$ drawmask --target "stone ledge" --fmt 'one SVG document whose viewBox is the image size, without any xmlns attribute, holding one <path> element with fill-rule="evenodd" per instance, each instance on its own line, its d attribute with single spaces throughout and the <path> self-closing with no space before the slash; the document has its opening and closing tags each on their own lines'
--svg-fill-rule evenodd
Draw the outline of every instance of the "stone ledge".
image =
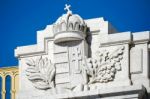
<svg viewBox="0 0 150 99">
<path fill-rule="evenodd" d="M 133 42 L 135 43 L 146 42 L 150 41 L 150 31 L 144 31 L 142 32 L 138 32 L 132 33 L 133 37 Z"/>
<path fill-rule="evenodd" d="M 101 42 L 101 46 L 109 46 L 113 45 L 128 44 L 133 43 L 137 44 L 138 43 L 142 43 L 149 42 L 150 40 L 150 31 L 145 31 L 141 32 L 137 32 L 133 33 L 129 32 L 123 32 L 119 33 L 109 34 L 107 38 Z"/>
<path fill-rule="evenodd" d="M 37 95 L 32 95 L 28 92 L 24 92 L 20 93 L 18 99 L 53 99 L 51 98 L 56 99 L 104 99 L 102 98 L 109 99 L 114 99 L 115 96 L 115 99 L 119 99 L 130 98 L 138 99 L 140 97 L 144 95 L 145 91 L 145 90 L 142 86 L 138 87 L 140 86 L 125 86 L 123 87 L 118 87 L 108 88 L 104 88 L 96 90 L 87 91 L 81 92 L 72 92 L 65 94 L 59 94 L 51 95 L 47 93 L 45 94 L 39 95 L 35 94 Z"/>
<path fill-rule="evenodd" d="M 114 45 L 124 44 L 128 43 L 126 44 L 131 43 L 132 37 L 131 32 L 123 32 L 121 33 L 109 34 L 106 40 L 105 40 L 101 42 L 101 46 L 107 46 Z"/>
<path fill-rule="evenodd" d="M 21 57 L 29 55 L 33 56 L 31 55 L 44 54 L 46 53 L 45 45 L 46 47 L 46 40 L 48 39 L 52 41 L 53 41 L 53 40 L 52 25 L 47 25 L 47 26 L 44 30 L 38 31 L 37 32 L 37 44 L 24 46 L 17 47 L 15 50 L 15 57 Z"/>
</svg>

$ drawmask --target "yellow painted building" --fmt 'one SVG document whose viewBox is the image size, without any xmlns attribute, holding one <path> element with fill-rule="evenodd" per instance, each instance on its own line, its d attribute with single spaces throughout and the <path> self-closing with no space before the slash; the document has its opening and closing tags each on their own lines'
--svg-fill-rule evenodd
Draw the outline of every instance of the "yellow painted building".
<svg viewBox="0 0 150 99">
<path fill-rule="evenodd" d="M 18 90 L 19 84 L 18 86 L 19 82 L 18 84 L 19 80 L 18 82 L 19 76 L 18 78 L 19 74 L 18 67 L 14 67 L 16 66 L 12 67 L 6 67 L 0 68 L 0 73 L 1 83 L 0 81 L 1 86 L 1 90 L 0 99 L 5 99 L 6 97 L 6 77 L 9 76 L 10 76 L 11 80 L 10 79 L 11 83 L 10 81 L 11 85 L 10 93 L 11 95 L 11 99 L 16 99 L 16 94 Z"/>
</svg>

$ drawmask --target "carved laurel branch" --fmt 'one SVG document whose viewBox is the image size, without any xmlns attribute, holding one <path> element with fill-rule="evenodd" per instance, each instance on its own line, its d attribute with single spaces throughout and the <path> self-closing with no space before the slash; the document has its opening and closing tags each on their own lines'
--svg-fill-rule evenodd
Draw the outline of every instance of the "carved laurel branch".
<svg viewBox="0 0 150 99">
<path fill-rule="evenodd" d="M 54 87 L 54 83 L 55 69 L 54 65 L 52 64 L 50 60 L 47 59 L 49 58 L 42 58 L 42 56 L 36 59 L 37 60 L 29 59 L 27 60 L 26 63 L 28 66 L 26 70 L 26 74 L 28 79 L 32 82 L 34 86 L 38 89 L 44 90 L 49 89 L 53 87 Z"/>
<path fill-rule="evenodd" d="M 97 83 L 106 83 L 114 80 L 114 79 L 116 72 L 121 70 L 121 61 L 123 58 L 124 51 L 125 47 L 123 46 L 122 46 L 118 48 L 117 49 L 110 53 L 108 50 L 98 51 L 97 55 L 99 56 L 96 59 L 92 58 L 87 58 L 83 59 L 85 60 L 83 64 L 85 72 L 86 70 L 89 76 L 89 80 L 88 84 Z"/>
</svg>

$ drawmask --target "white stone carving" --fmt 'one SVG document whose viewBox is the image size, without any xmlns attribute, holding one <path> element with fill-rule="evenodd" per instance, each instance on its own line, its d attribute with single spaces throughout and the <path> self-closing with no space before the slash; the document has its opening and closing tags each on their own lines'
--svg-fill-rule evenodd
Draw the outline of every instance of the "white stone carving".
<svg viewBox="0 0 150 99">
<path fill-rule="evenodd" d="M 80 16 L 76 14 L 72 14 L 72 11 L 68 8 L 72 7 L 67 5 L 66 6 L 65 10 L 67 10 L 67 14 L 63 14 L 62 16 L 58 18 L 56 22 L 55 22 L 53 26 L 53 30 L 55 38 L 54 42 L 56 43 L 69 41 L 76 40 L 81 40 L 85 38 L 86 37 L 87 27 L 86 23 L 84 21 Z"/>
<path fill-rule="evenodd" d="M 82 91 L 85 83 L 85 81 L 81 71 L 82 71 L 82 61 L 84 56 L 86 56 L 85 52 L 84 54 L 84 50 L 86 47 L 84 46 L 84 42 L 83 40 L 81 41 L 75 41 L 65 42 L 57 44 L 55 44 L 54 49 L 54 55 L 56 70 L 56 75 L 55 80 L 56 84 L 56 88 L 66 89 L 72 91 Z"/>
<path fill-rule="evenodd" d="M 110 81 L 114 80 L 114 79 L 116 72 L 121 70 L 121 62 L 120 62 L 123 58 L 124 48 L 126 47 L 123 46 L 119 47 L 119 48 L 115 50 L 111 53 L 107 50 L 101 51 L 103 52 L 98 51 L 97 53 L 98 57 L 96 59 L 92 58 L 85 58 L 85 60 L 83 64 L 84 68 L 87 72 L 87 73 L 90 77 L 89 76 L 89 80 L 88 84 L 97 83 L 106 83 Z"/>
<path fill-rule="evenodd" d="M 74 15 L 70 9 L 70 5 L 66 5 L 67 13 L 63 15 L 53 24 L 47 26 L 43 31 L 38 31 L 37 36 L 37 44 L 29 46 L 18 47 L 15 51 L 16 56 L 19 60 L 19 70 L 20 74 L 19 83 L 19 88 L 18 99 L 58 99 L 62 98 L 69 99 L 81 99 L 86 98 L 84 99 L 114 98 L 120 99 L 127 98 L 131 99 L 134 98 L 147 97 L 146 94 L 150 92 L 149 65 L 150 35 L 149 31 L 138 33 L 125 32 L 119 33 L 112 27 L 108 21 L 104 21 L 103 18 L 98 18 L 83 20 L 79 15 L 75 14 Z"/>
<path fill-rule="evenodd" d="M 33 84 L 36 88 L 41 89 L 45 89 L 43 90 L 47 89 L 52 88 L 54 87 L 54 83 L 55 69 L 54 64 L 52 64 L 50 60 L 47 59 L 49 58 L 42 58 L 42 56 L 40 57 L 35 60 L 31 59 L 29 61 L 28 59 L 26 63 L 28 66 L 26 70 L 26 74 L 28 78 Z"/>
<path fill-rule="evenodd" d="M 77 90 L 76 87 L 78 88 L 78 85 L 80 86 L 80 91 L 85 89 L 84 88 L 84 86 L 82 90 L 82 85 L 86 85 L 96 83 L 108 83 L 109 81 L 113 81 L 117 72 L 121 70 L 121 62 L 120 62 L 123 58 L 124 48 L 126 47 L 122 46 L 110 53 L 108 50 L 98 51 L 97 52 L 97 58 L 85 58 L 81 57 L 81 51 L 78 47 L 76 48 L 75 49 L 72 54 L 71 62 L 74 62 L 74 69 L 73 73 L 78 74 L 82 74 L 79 76 L 83 76 L 84 82 L 83 84 L 82 82 L 79 84 L 74 86 L 75 85 L 68 87 L 63 87 L 72 90 L 74 89 Z M 63 73 L 62 69 L 59 70 L 61 70 L 59 74 L 58 70 L 60 69 L 57 69 L 62 67 L 58 66 L 60 65 L 56 66 L 59 68 L 56 68 L 55 69 L 54 64 L 50 63 L 52 62 L 46 58 L 43 59 L 42 56 L 41 57 L 36 59 L 36 61 L 35 61 L 32 59 L 28 60 L 27 63 L 28 67 L 26 71 L 26 74 L 29 80 L 33 83 L 36 88 L 45 90 L 53 87 L 53 88 L 57 85 L 59 85 L 59 80 L 60 81 L 57 75 L 61 76 L 59 75 L 61 74 L 66 75 L 65 72 L 67 73 L 68 72 L 69 74 L 69 71 L 66 71 Z M 66 82 L 66 80 L 62 83 L 68 83 L 71 81 Z M 81 63 L 82 61 L 82 66 L 78 63 Z M 68 79 L 73 76 L 69 75 L 71 76 L 66 79 Z M 62 66 L 66 64 L 61 64 Z M 54 78 L 55 78 L 56 75 L 56 80 Z M 55 80 L 56 82 L 56 84 L 55 85 Z M 60 82 L 61 84 L 62 82 L 62 81 Z M 63 77 L 62 75 L 61 77 Z M 56 71 L 58 72 L 55 72 Z"/>
<path fill-rule="evenodd" d="M 91 35 L 87 35 L 87 26 L 83 19 L 78 15 L 76 14 L 72 14 L 72 11 L 68 8 L 72 7 L 70 5 L 66 5 L 65 11 L 67 9 L 67 13 L 63 15 L 59 18 L 58 19 L 53 26 L 54 40 L 54 60 L 53 64 L 46 58 L 41 57 L 35 61 L 31 59 L 32 60 L 28 60 L 27 64 L 28 66 L 26 70 L 28 78 L 34 85 L 36 88 L 44 90 L 53 88 L 58 89 L 58 88 L 62 90 L 66 89 L 72 91 L 81 91 L 88 90 L 89 88 L 88 84 L 89 85 L 96 83 L 106 83 L 110 81 L 115 80 L 114 79 L 116 72 L 121 70 L 121 61 L 123 57 L 124 50 L 124 46 L 117 48 L 114 52 L 110 52 L 109 49 L 101 52 L 100 50 L 96 49 L 94 49 L 99 51 L 96 53 L 97 57 L 86 58 L 90 54 L 88 49 L 88 45 L 86 39 L 86 37 Z"/>
</svg>

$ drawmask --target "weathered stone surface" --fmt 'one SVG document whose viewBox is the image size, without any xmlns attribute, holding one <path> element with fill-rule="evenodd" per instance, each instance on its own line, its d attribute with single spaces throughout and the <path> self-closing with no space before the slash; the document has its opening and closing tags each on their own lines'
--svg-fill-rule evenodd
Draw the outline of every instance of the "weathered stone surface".
<svg viewBox="0 0 150 99">
<path fill-rule="evenodd" d="M 18 99 L 59 99 L 57 98 L 73 99 L 122 99 L 126 98 L 131 99 L 135 99 L 148 98 L 147 93 L 150 93 L 150 89 L 149 68 L 149 50 L 150 32 L 134 33 L 129 32 L 117 33 L 113 33 L 117 31 L 111 27 L 108 22 L 103 20 L 103 18 L 99 18 L 84 20 L 78 15 L 73 13 L 66 5 L 67 13 L 63 15 L 53 24 L 47 26 L 43 31 L 38 31 L 37 36 L 37 44 L 35 45 L 19 47 L 15 50 L 15 55 L 19 60 L 19 69 L 20 75 Z"/>
</svg>

